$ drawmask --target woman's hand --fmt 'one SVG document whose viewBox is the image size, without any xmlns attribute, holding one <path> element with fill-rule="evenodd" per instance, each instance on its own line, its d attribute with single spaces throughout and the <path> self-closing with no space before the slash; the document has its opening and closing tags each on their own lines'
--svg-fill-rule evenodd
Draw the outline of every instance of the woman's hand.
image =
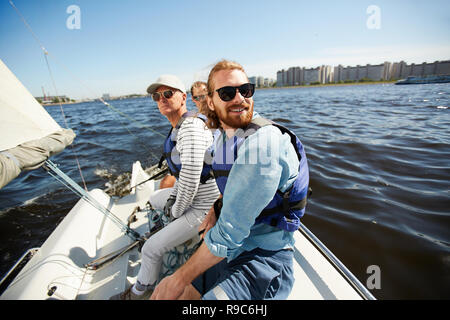
<svg viewBox="0 0 450 320">
<path fill-rule="evenodd" d="M 204 238 L 205 234 L 216 224 L 216 216 L 214 210 L 214 206 L 212 206 L 209 211 L 207 215 L 202 223 L 199 227 L 198 230 L 202 233 L 201 237 Z"/>
</svg>

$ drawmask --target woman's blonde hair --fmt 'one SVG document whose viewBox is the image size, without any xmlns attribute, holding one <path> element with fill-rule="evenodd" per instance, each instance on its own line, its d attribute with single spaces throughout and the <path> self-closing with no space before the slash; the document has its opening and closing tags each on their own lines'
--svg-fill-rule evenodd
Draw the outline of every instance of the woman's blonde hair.
<svg viewBox="0 0 450 320">
<path fill-rule="evenodd" d="M 204 86 L 206 89 L 207 87 L 207 83 L 202 81 L 197 81 L 193 83 L 190 90 L 190 91 L 193 98 L 193 89 L 196 88 L 200 88 Z M 208 109 L 206 101 L 206 99 L 204 99 L 204 100 L 200 102 L 200 105 L 199 112 L 205 115 L 206 115 L 207 109 Z"/>
<path fill-rule="evenodd" d="M 207 83 L 206 83 L 203 81 L 197 81 L 193 83 L 190 90 L 191 94 L 193 93 L 193 89 L 196 88 L 201 88 L 203 86 L 207 87 Z"/>
<path fill-rule="evenodd" d="M 207 85 L 208 95 L 211 100 L 214 92 L 214 87 L 213 78 L 214 74 L 220 71 L 225 70 L 239 70 L 245 73 L 244 68 L 240 64 L 236 62 L 223 59 L 216 64 L 211 70 L 208 77 Z M 220 127 L 220 122 L 218 117 L 215 111 L 210 110 L 205 99 L 202 105 L 202 112 L 208 117 L 207 123 L 207 127 L 216 129 Z"/>
</svg>

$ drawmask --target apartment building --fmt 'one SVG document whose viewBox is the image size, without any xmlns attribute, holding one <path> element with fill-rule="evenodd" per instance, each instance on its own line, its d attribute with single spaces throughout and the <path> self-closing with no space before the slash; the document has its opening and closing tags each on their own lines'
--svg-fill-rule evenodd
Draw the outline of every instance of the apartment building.
<svg viewBox="0 0 450 320">
<path fill-rule="evenodd" d="M 376 65 L 367 64 L 363 66 L 359 65 L 355 66 L 349 66 L 345 67 L 341 65 L 333 67 L 328 65 L 324 65 L 314 68 L 291 67 L 286 70 L 277 71 L 277 86 L 289 86 L 302 85 L 314 83 L 319 83 L 323 84 L 335 82 L 334 83 L 349 81 L 359 81 L 366 79 L 376 81 L 403 79 L 409 76 L 416 76 L 439 75 L 450 74 L 450 60 L 445 61 L 436 61 L 432 63 L 412 64 L 409 65 L 403 61 L 396 63 L 386 62 Z"/>
</svg>

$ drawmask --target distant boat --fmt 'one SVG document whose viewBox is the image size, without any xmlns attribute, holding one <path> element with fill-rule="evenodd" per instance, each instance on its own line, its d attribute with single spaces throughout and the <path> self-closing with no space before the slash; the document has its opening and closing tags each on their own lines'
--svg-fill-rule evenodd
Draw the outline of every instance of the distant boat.
<svg viewBox="0 0 450 320">
<path fill-rule="evenodd" d="M 429 76 L 421 77 L 411 76 L 404 79 L 399 80 L 394 84 L 398 85 L 411 84 L 418 84 L 439 83 L 446 83 L 450 82 L 450 75 L 432 75 L 434 76 Z"/>
</svg>

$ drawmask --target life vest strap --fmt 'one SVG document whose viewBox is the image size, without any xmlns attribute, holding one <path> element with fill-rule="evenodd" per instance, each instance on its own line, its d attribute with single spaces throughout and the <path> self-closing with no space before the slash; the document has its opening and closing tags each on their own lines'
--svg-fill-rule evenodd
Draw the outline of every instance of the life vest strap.
<svg viewBox="0 0 450 320">
<path fill-rule="evenodd" d="M 273 208 L 268 209 L 264 209 L 258 217 L 259 218 L 266 217 L 281 211 L 282 212 L 287 216 L 289 211 L 289 209 L 294 210 L 301 210 L 305 208 L 307 203 L 307 197 L 304 197 L 304 198 L 298 201 L 294 202 L 288 202 L 288 198 L 283 198 L 283 200 L 282 204 Z"/>
<path fill-rule="evenodd" d="M 230 171 L 226 170 L 212 170 L 213 174 L 214 179 L 215 178 L 220 177 L 228 177 Z"/>
<path fill-rule="evenodd" d="M 290 202 L 289 203 L 290 190 L 284 193 L 283 194 L 283 200 L 282 204 L 273 208 L 263 210 L 259 216 L 257 217 L 260 218 L 265 217 L 281 211 L 285 214 L 285 218 L 289 216 L 289 210 L 293 210 L 297 211 L 301 210 L 305 208 L 307 203 L 307 199 L 311 197 L 312 193 L 312 191 L 311 187 L 308 187 L 308 191 L 306 196 L 302 199 L 298 201 Z"/>
<path fill-rule="evenodd" d="M 163 161 L 165 160 L 165 154 L 163 154 L 160 159 L 158 165 L 158 169 L 161 169 Z"/>
<path fill-rule="evenodd" d="M 172 148 L 169 152 L 163 151 L 162 155 L 158 164 L 158 168 L 161 168 L 165 158 L 168 164 L 168 169 L 171 175 L 174 176 L 178 179 L 179 177 L 179 171 L 176 166 L 172 161 L 172 151 L 174 150 L 177 143 L 177 139 L 178 131 L 181 127 L 182 123 L 189 117 L 195 117 L 201 119 L 204 123 L 208 119 L 203 114 L 193 111 L 186 111 L 181 117 L 177 123 L 176 126 L 171 128 L 166 138 L 164 146 L 164 150 L 166 150 L 166 146 L 168 139 L 172 139 L 172 146 L 168 146 Z M 200 181 L 203 184 L 207 182 L 210 179 L 214 178 L 214 175 L 210 172 L 209 172 L 203 176 L 201 176 Z M 209 166 L 204 162 L 203 167 Z M 172 136 L 172 132 L 174 132 L 174 136 Z M 172 165 L 176 168 L 171 168 Z"/>
<path fill-rule="evenodd" d="M 216 178 L 215 177 L 213 173 L 212 169 L 208 172 L 209 173 L 205 175 L 200 177 L 200 182 L 201 184 L 205 184 L 208 180 Z"/>
</svg>

